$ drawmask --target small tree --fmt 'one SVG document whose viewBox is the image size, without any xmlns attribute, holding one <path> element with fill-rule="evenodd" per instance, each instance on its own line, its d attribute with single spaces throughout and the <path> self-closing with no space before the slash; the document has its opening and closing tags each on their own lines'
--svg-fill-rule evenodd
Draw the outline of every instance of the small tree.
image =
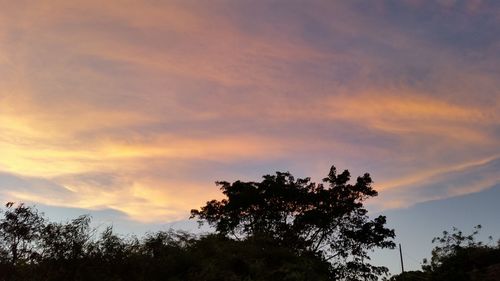
<svg viewBox="0 0 500 281">
<path fill-rule="evenodd" d="M 476 239 L 482 226 L 477 225 L 471 234 L 465 234 L 460 230 L 454 227 L 451 232 L 447 231 L 443 231 L 442 236 L 436 237 L 431 241 L 436 245 L 432 251 L 432 255 L 430 260 L 424 259 L 421 271 L 406 272 L 392 277 L 389 281 L 405 281 L 420 280 L 439 281 L 443 280 L 466 281 L 487 281 L 500 280 L 500 247 L 486 244 Z M 490 243 L 493 238 L 490 236 Z"/>
<path fill-rule="evenodd" d="M 41 239 L 42 247 L 42 256 L 44 259 L 55 260 L 65 260 L 63 259 L 73 260 L 81 258 L 85 256 L 85 248 L 91 240 L 90 216 L 83 215 L 66 223 L 56 223 L 52 222 L 45 225 L 42 231 Z"/>
<path fill-rule="evenodd" d="M 8 253 L 11 263 L 16 264 L 19 260 L 28 261 L 32 259 L 35 253 L 36 245 L 40 236 L 45 221 L 42 215 L 34 208 L 23 204 L 19 204 L 14 207 L 14 202 L 10 202 L 5 205 L 7 209 L 3 211 L 3 216 L 0 220 L 0 236 L 3 250 Z"/>
<path fill-rule="evenodd" d="M 460 230 L 454 227 L 452 232 L 444 231 L 442 236 L 434 238 L 432 242 L 437 244 L 432 251 L 432 256 L 430 261 L 424 260 L 423 270 L 431 276 L 431 280 L 455 280 L 459 281 L 464 280 L 499 280 L 497 279 L 489 279 L 482 275 L 486 273 L 491 265 L 500 264 L 500 253 L 499 248 L 486 245 L 482 241 L 477 241 L 476 237 L 481 229 L 481 225 L 477 225 L 471 234 L 465 234 Z M 491 235 L 488 239 L 492 240 Z"/>
<path fill-rule="evenodd" d="M 453 226 L 452 232 L 444 231 L 442 236 L 433 238 L 432 241 L 433 244 L 438 244 L 433 248 L 432 253 L 430 264 L 428 260 L 424 259 L 424 266 L 423 268 L 431 271 L 439 268 L 450 257 L 455 256 L 468 249 L 476 249 L 483 248 L 484 244 L 480 241 L 476 241 L 476 237 L 482 227 L 481 225 L 476 225 L 472 233 L 467 235 L 457 228 Z M 489 239 L 492 239 L 491 235 Z"/>
<path fill-rule="evenodd" d="M 378 276 L 387 273 L 387 268 L 370 265 L 368 251 L 377 248 L 393 248 L 394 231 L 385 227 L 386 219 L 383 215 L 373 219 L 369 218 L 362 202 L 378 194 L 372 187 L 372 180 L 368 173 L 358 177 L 354 184 L 349 183 L 351 174 L 346 170 L 339 175 L 333 165 L 328 175 L 321 184 L 311 182 L 310 178 L 296 179 L 289 173 L 278 172 L 274 175 L 265 175 L 262 182 L 217 182 L 226 198 L 219 201 L 215 200 L 210 201 L 199 210 L 191 210 L 191 218 L 198 218 L 199 222 L 214 226 L 220 234 L 238 239 L 263 236 L 272 238 L 280 245 L 285 246 L 300 253 L 309 252 L 320 256 L 332 264 L 332 273 L 337 279 L 348 280 L 377 280 Z"/>
</svg>

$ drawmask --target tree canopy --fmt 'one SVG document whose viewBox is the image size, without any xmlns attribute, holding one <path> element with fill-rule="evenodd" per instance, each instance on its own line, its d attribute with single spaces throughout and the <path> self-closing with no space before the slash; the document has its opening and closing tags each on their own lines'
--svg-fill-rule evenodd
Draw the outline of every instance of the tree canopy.
<svg viewBox="0 0 500 281">
<path fill-rule="evenodd" d="M 354 183 L 350 183 L 350 173 L 346 170 L 339 174 L 333 165 L 327 175 L 320 184 L 311 182 L 310 178 L 295 178 L 288 172 L 278 172 L 274 175 L 266 175 L 261 182 L 248 182 L 238 181 L 231 183 L 223 181 L 217 183 L 226 198 L 207 202 L 200 210 L 195 209 L 191 210 L 191 217 L 213 226 L 219 234 L 239 240 L 257 237 L 268 237 L 280 245 L 301 253 L 308 252 L 318 256 L 331 263 L 331 273 L 337 280 L 377 280 L 378 276 L 388 271 L 385 267 L 370 265 L 368 252 L 376 248 L 394 248 L 392 239 L 395 235 L 393 230 L 386 228 L 386 218 L 382 215 L 371 220 L 363 204 L 365 200 L 378 195 L 372 187 L 373 181 L 368 173 L 358 177 Z"/>
</svg>

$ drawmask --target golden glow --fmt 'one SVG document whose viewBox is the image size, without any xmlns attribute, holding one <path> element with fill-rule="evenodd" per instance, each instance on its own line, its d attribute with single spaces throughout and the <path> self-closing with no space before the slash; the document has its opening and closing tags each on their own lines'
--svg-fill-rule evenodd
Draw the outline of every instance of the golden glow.
<svg viewBox="0 0 500 281">
<path fill-rule="evenodd" d="M 261 21 L 247 18 L 236 6 L 180 1 L 126 1 L 44 1 L 33 3 L 11 1 L 0 8 L 0 172 L 28 179 L 44 179 L 54 184 L 54 190 L 34 187 L 20 188 L 0 183 L 0 200 L 22 200 L 58 206 L 89 208 L 113 208 L 141 221 L 156 221 L 185 218 L 188 210 L 219 194 L 212 181 L 271 172 L 275 169 L 296 169 L 309 172 L 319 180 L 330 164 L 339 164 L 372 173 L 378 188 L 390 193 L 402 188 L 435 182 L 436 178 L 490 164 L 500 157 L 498 129 L 500 122 L 499 84 L 492 61 L 481 59 L 473 61 L 458 55 L 464 53 L 437 44 L 425 36 L 414 36 L 399 27 L 384 28 L 384 22 L 368 23 L 345 3 L 314 5 L 300 13 Z M 447 196 L 480 190 L 499 180 L 488 173 L 482 182 L 472 186 L 456 186 Z M 384 201 L 384 206 L 402 206 L 434 198 L 430 196 L 417 199 L 396 197 Z M 491 47 L 480 51 L 481 56 L 492 58 L 499 52 Z"/>
</svg>

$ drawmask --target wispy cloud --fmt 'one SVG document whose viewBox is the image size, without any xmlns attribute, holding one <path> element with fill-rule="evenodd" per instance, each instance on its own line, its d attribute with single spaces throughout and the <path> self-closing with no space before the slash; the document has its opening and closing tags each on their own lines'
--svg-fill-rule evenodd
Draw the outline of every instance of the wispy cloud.
<svg viewBox="0 0 500 281">
<path fill-rule="evenodd" d="M 496 186 L 500 180 L 498 173 L 500 166 L 500 157 L 498 156 L 491 157 L 473 162 L 464 163 L 449 167 L 444 167 L 439 170 L 434 170 L 425 172 L 402 179 L 398 182 L 389 183 L 386 185 L 394 187 L 392 189 L 382 190 L 382 194 L 386 197 L 387 201 L 373 204 L 379 208 L 402 208 L 410 206 L 416 203 L 431 200 L 436 200 L 478 192 Z"/>
<path fill-rule="evenodd" d="M 485 1 L 472 2 L 456 1 L 434 3 L 411 1 L 369 3 L 354 1 L 333 3 L 290 1 L 278 7 L 279 2 L 149 2 L 43 1 L 35 3 L 19 1 L 0 4 L 0 171 L 5 175 L 0 179 L 2 199 L 28 200 L 49 205 L 95 209 L 112 208 L 143 222 L 185 218 L 188 210 L 219 194 L 212 181 L 268 173 L 281 169 L 320 179 L 332 163 L 356 173 L 371 172 L 383 193 L 380 206 L 405 206 L 417 202 L 480 190 L 498 181 L 494 173 L 480 172 L 485 177 L 466 188 L 453 180 L 476 169 L 477 164 L 495 163 L 500 151 L 500 84 L 497 77 L 500 72 L 498 18 L 499 4 Z M 447 181 L 449 189 L 435 187 Z M 25 183 L 11 181 L 14 175 Z"/>
</svg>

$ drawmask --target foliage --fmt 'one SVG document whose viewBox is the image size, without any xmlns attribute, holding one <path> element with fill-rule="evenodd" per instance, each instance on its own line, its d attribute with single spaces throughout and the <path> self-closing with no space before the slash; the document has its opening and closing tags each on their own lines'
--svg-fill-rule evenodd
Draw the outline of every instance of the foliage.
<svg viewBox="0 0 500 281">
<path fill-rule="evenodd" d="M 1 251 L 5 254 L 4 259 L 8 259 L 13 264 L 31 262 L 35 256 L 35 251 L 36 244 L 34 243 L 41 235 L 41 231 L 44 220 L 43 216 L 37 212 L 37 210 L 31 207 L 20 204 L 16 206 L 11 201 L 5 205 L 6 209 L 3 212 L 3 216 L 0 220 Z"/>
<path fill-rule="evenodd" d="M 346 170 L 338 175 L 336 169 L 333 165 L 327 177 L 319 184 L 310 181 L 310 178 L 296 179 L 289 173 L 278 172 L 274 175 L 265 175 L 262 182 L 217 182 L 226 198 L 222 200 L 212 200 L 200 209 L 191 211 L 192 217 L 198 218 L 201 224 L 206 222 L 216 228 L 217 232 L 224 236 L 239 240 L 251 239 L 255 237 L 269 237 L 281 246 L 291 249 L 299 254 L 308 253 L 319 256 L 331 263 L 331 275 L 340 280 L 375 280 L 388 269 L 369 264 L 368 251 L 377 248 L 393 248 L 394 244 L 391 239 L 394 235 L 394 231 L 385 227 L 386 219 L 383 215 L 370 220 L 362 203 L 367 199 L 378 195 L 372 187 L 372 180 L 368 173 L 358 177 L 354 184 L 349 183 L 351 174 Z"/>
<path fill-rule="evenodd" d="M 334 280 L 330 273 L 330 264 L 322 258 L 311 253 L 305 253 L 298 255 L 291 249 L 276 244 L 274 240 L 266 237 L 256 237 L 242 241 L 237 241 L 218 235 L 210 235 L 198 241 L 194 249 L 194 256 L 202 257 L 189 277 L 193 280 L 265 280 L 273 281 L 276 280 L 288 280 L 292 281 L 307 280 L 316 280 L 321 281 Z"/>
<path fill-rule="evenodd" d="M 430 277 L 427 272 L 419 271 L 408 271 L 401 274 L 393 276 L 388 280 L 391 281 L 422 281 L 429 280 Z"/>
<path fill-rule="evenodd" d="M 330 264 L 321 257 L 308 253 L 298 254 L 289 248 L 278 245 L 274 240 L 266 237 L 254 238 L 243 241 L 237 241 L 215 234 L 199 237 L 183 232 L 162 231 L 148 234 L 142 238 L 121 236 L 114 233 L 112 228 L 108 227 L 98 233 L 96 229 L 90 227 L 90 217 L 82 216 L 70 221 L 62 223 L 49 222 L 38 213 L 35 208 L 9 203 L 1 221 L 5 234 L 0 241 L 4 251 L 0 253 L 0 280 L 11 281 L 50 281 L 83 280 L 87 281 L 116 280 L 138 281 L 181 280 L 185 281 L 212 280 L 230 281 L 237 280 L 273 281 L 278 280 L 301 281 L 311 280 L 326 281 L 332 280 L 330 273 Z M 24 255 L 18 255 L 18 260 L 13 260 L 8 248 L 14 239 L 9 237 L 17 237 L 15 241 L 21 241 L 30 246 L 30 259 L 25 259 Z M 26 249 L 20 245 L 18 249 Z M 28 229 L 23 232 L 18 229 Z"/>
<path fill-rule="evenodd" d="M 432 255 L 430 260 L 424 259 L 422 270 L 395 276 L 389 280 L 396 281 L 402 280 L 407 281 L 419 280 L 440 281 L 452 280 L 455 281 L 476 281 L 500 280 L 500 247 L 487 245 L 477 240 L 476 238 L 482 226 L 476 226 L 471 234 L 465 234 L 457 228 L 453 228 L 451 232 L 443 231 L 442 236 L 436 237 L 431 242 L 437 244 L 432 251 Z"/>
<path fill-rule="evenodd" d="M 72 260 L 82 258 L 85 254 L 85 249 L 89 242 L 90 238 L 90 217 L 85 215 L 77 218 L 66 224 L 60 223 L 55 223 L 51 222 L 46 224 L 41 231 L 41 243 L 44 250 L 40 253 L 43 259 L 56 260 L 70 259 Z"/>
</svg>

